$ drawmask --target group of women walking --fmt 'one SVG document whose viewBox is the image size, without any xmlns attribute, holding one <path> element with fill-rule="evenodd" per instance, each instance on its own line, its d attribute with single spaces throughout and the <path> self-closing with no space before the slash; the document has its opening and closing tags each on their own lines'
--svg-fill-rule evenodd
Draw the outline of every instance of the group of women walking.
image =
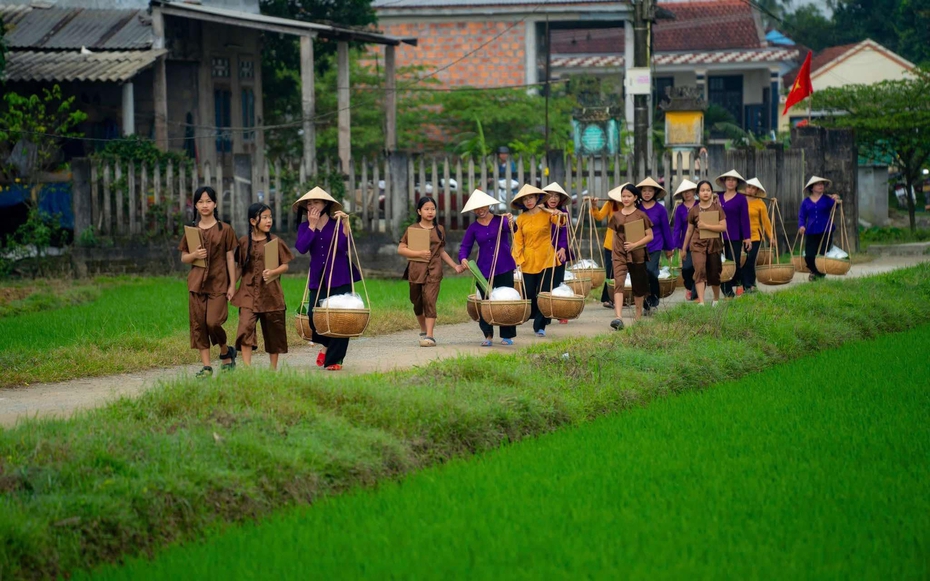
<svg viewBox="0 0 930 581">
<path fill-rule="evenodd" d="M 603 207 L 587 197 L 594 220 L 608 219 L 602 255 L 607 278 L 613 280 L 613 294 L 607 281 L 600 295 L 603 306 L 616 312 L 610 327 L 622 329 L 623 285 L 629 276 L 637 320 L 659 307 L 660 262 L 679 251 L 687 300 L 703 305 L 707 285 L 712 288 L 714 306 L 721 296 L 734 297 L 756 291 L 755 259 L 764 240 L 773 242 L 774 232 L 764 200 L 767 192 L 757 178 L 747 180 L 732 170 L 716 178 L 717 193 L 709 181 L 682 180 L 675 191 L 672 215 L 663 203 L 668 191 L 652 178 L 611 189 Z M 487 193 L 475 189 L 462 210 L 475 216 L 465 232 L 456 261 L 446 252 L 446 232 L 436 222 L 437 206 L 431 197 L 420 198 L 416 206 L 418 220 L 405 231 L 396 251 L 410 261 L 403 277 L 409 281 L 410 300 L 420 327 L 419 346 L 435 347 L 436 308 L 445 264 L 460 274 L 469 268 L 469 258 L 477 245 L 477 268 L 490 285 L 479 291 L 484 299 L 492 289 L 515 286 L 519 277 L 531 308 L 532 330 L 537 337 L 545 337 L 550 320 L 540 310 L 537 298 L 564 283 L 566 265 L 575 260 L 570 239 L 569 196 L 557 182 L 540 188 L 525 184 L 511 201 L 511 212 L 496 216 L 491 210 L 500 203 Z M 269 232 L 273 226 L 270 207 L 254 203 L 248 210 L 249 234 L 237 239 L 231 226 L 216 217 L 216 193 L 206 186 L 195 192 L 197 247 L 192 249 L 189 234 L 179 244 L 182 262 L 192 265 L 188 281 L 191 347 L 199 350 L 204 365 L 198 376 L 211 376 L 210 346 L 219 345 L 223 369 L 233 369 L 239 352 L 247 365 L 257 344 L 256 328 L 260 321 L 266 349 L 275 368 L 279 354 L 287 352 L 285 304 L 279 278 L 288 268 L 292 252 Z M 350 293 L 362 274 L 350 258 L 350 224 L 341 204 L 318 186 L 300 198 L 293 206 L 299 217 L 296 251 L 310 256 L 307 286 L 309 308 L 332 296 Z M 824 194 L 831 181 L 815 176 L 808 181 L 799 214 L 799 233 L 805 236 L 805 259 L 812 281 L 825 275 L 817 269 L 816 258 L 832 245 L 832 213 L 839 197 Z M 315 363 L 326 370 L 341 370 L 350 340 L 319 334 L 309 316 L 313 342 L 322 346 Z M 229 300 L 241 310 L 235 345 L 228 345 L 223 327 Z M 494 326 L 478 317 L 483 347 L 494 345 Z M 517 333 L 515 326 L 499 326 L 500 344 L 512 345 Z M 723 259 L 735 262 L 736 276 L 721 285 Z M 276 264 L 266 266 L 266 246 L 277 242 Z"/>
</svg>

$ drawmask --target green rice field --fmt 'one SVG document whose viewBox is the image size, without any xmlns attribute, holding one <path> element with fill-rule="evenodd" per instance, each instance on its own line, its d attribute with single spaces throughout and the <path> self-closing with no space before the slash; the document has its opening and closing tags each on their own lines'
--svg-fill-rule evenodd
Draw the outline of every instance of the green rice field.
<svg viewBox="0 0 930 581">
<path fill-rule="evenodd" d="M 912 331 L 854 343 L 706 389 L 658 399 L 650 405 L 439 466 L 369 489 L 326 499 L 314 506 L 285 511 L 257 525 L 240 526 L 161 553 L 154 562 L 136 558 L 124 566 L 97 570 L 94 579 L 385 579 L 750 578 L 787 579 L 897 579 L 930 577 L 930 367 L 924 347 L 930 343 L 930 325 Z"/>
</svg>

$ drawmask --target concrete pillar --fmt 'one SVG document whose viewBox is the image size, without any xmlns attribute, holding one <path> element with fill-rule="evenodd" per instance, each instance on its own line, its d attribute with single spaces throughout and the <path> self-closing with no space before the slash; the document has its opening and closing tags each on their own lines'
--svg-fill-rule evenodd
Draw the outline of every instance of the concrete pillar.
<svg viewBox="0 0 930 581">
<path fill-rule="evenodd" d="M 770 127 L 777 133 L 779 131 L 780 95 L 781 75 L 779 69 L 770 69 L 770 91 L 771 109 L 769 113 L 770 117 Z"/>
<path fill-rule="evenodd" d="M 532 85 L 539 82 L 537 65 L 538 49 L 539 45 L 537 37 L 537 22 L 528 19 L 524 24 L 525 32 L 525 84 Z"/>
<path fill-rule="evenodd" d="M 316 173 L 315 105 L 315 86 L 313 40 L 315 35 L 307 35 L 300 36 L 300 58 L 303 142 L 303 165 L 308 175 Z"/>
<path fill-rule="evenodd" d="M 633 25 L 631 21 L 627 20 L 624 24 L 624 78 L 627 78 L 629 69 L 633 67 L 634 59 L 634 36 Z M 624 113 L 625 128 L 629 133 L 627 148 L 632 148 L 632 129 L 634 125 L 634 99 L 630 95 L 625 95 L 624 104 Z"/>
<path fill-rule="evenodd" d="M 390 194 L 392 198 L 390 206 L 392 212 L 390 217 L 386 216 L 389 221 L 390 232 L 393 240 L 398 240 L 402 237 L 401 226 L 407 219 L 408 215 L 410 194 L 408 190 L 408 154 L 400 152 L 388 152 L 388 163 L 390 167 Z"/>
<path fill-rule="evenodd" d="M 166 66 L 166 58 L 164 54 L 156 59 L 154 66 L 153 96 L 154 108 L 155 144 L 162 151 L 168 151 L 167 112 L 167 89 Z M 158 8 L 153 7 L 152 14 L 152 26 L 154 39 L 153 48 L 158 49 L 165 48 L 164 17 Z"/>
<path fill-rule="evenodd" d="M 126 136 L 135 134 L 135 121 L 134 98 L 134 88 L 132 82 L 127 82 L 122 85 L 122 135 Z"/>
<path fill-rule="evenodd" d="M 350 103 L 349 47 L 347 41 L 338 41 L 337 46 L 337 97 L 338 119 L 338 154 L 342 167 L 342 171 L 346 172 L 351 158 L 351 126 Z"/>
<path fill-rule="evenodd" d="M 396 83 L 396 64 L 395 51 L 396 47 L 391 45 L 385 45 L 385 99 L 384 103 L 385 111 L 385 150 L 389 153 L 395 151 L 397 147 L 397 106 Z"/>
</svg>

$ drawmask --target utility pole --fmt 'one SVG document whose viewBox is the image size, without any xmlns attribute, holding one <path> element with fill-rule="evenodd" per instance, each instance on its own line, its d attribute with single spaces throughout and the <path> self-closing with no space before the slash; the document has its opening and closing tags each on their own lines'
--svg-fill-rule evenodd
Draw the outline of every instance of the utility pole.
<svg viewBox="0 0 930 581">
<path fill-rule="evenodd" d="M 655 0 L 634 0 L 634 68 L 649 68 L 651 64 L 650 29 L 655 17 Z M 634 97 L 634 173 L 635 179 L 644 178 L 648 169 L 648 155 L 649 95 L 637 94 Z"/>
</svg>

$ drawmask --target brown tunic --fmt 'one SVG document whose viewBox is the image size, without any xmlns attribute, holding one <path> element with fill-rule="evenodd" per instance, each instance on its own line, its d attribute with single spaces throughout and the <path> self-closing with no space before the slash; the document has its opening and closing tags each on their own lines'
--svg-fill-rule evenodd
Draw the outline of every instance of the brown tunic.
<svg viewBox="0 0 930 581">
<path fill-rule="evenodd" d="M 712 201 L 710 206 L 706 209 L 700 208 L 700 203 L 696 203 L 688 212 L 688 224 L 692 226 L 693 230 L 689 248 L 691 252 L 706 254 L 720 253 L 723 249 L 721 237 L 701 239 L 699 230 L 697 224 L 699 220 L 699 214 L 705 212 L 716 211 L 721 220 L 725 218 L 722 208 L 717 201 Z"/>
<path fill-rule="evenodd" d="M 262 273 L 265 269 L 264 260 L 265 246 L 269 239 L 258 241 L 252 240 L 251 258 L 243 270 L 241 282 L 239 288 L 231 302 L 235 306 L 248 309 L 255 313 L 262 313 L 276 311 L 282 311 L 286 309 L 285 301 L 279 277 L 268 284 L 263 281 Z M 285 264 L 291 261 L 293 256 L 287 245 L 279 238 L 278 253 L 280 264 Z M 239 254 L 243 261 L 249 250 L 249 235 L 240 238 L 238 242 Z"/>
<path fill-rule="evenodd" d="M 608 222 L 608 229 L 614 232 L 613 239 L 613 251 L 614 259 L 624 263 L 634 263 L 638 264 L 646 262 L 647 257 L 647 253 L 645 245 L 628 252 L 623 246 L 626 242 L 624 225 L 639 220 L 643 220 L 645 229 L 649 229 L 653 227 L 653 223 L 645 213 L 638 209 L 629 215 L 624 215 L 622 210 L 615 212 L 610 218 Z"/>
<path fill-rule="evenodd" d="M 192 266 L 188 277 L 188 292 L 211 294 L 226 294 L 230 281 L 230 275 L 227 268 L 226 253 L 237 248 L 236 234 L 230 224 L 222 223 L 222 229 L 219 228 L 220 222 L 207 229 L 201 228 L 203 245 L 207 252 L 206 267 Z M 180 242 L 177 249 L 188 254 L 197 249 L 189 249 L 185 235 Z"/>
<path fill-rule="evenodd" d="M 421 284 L 436 282 L 441 282 L 443 275 L 441 254 L 445 246 L 445 233 L 441 226 L 436 226 L 430 230 L 430 246 L 431 256 L 429 262 L 425 262 L 409 261 L 408 279 L 410 283 Z M 400 242 L 404 244 L 408 244 L 408 235 L 406 230 Z M 420 229 L 424 229 L 419 222 L 408 227 L 408 231 L 413 228 Z M 441 231 L 443 235 L 441 240 L 438 234 Z"/>
</svg>

